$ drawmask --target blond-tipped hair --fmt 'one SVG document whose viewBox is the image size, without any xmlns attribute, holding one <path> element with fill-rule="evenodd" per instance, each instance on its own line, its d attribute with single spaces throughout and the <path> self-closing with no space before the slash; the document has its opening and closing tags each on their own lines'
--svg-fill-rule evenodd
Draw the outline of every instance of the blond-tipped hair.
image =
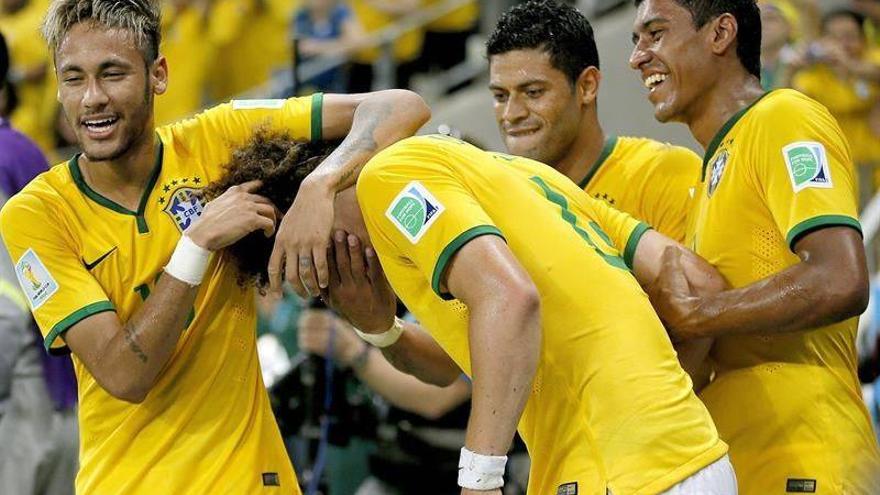
<svg viewBox="0 0 880 495">
<path fill-rule="evenodd" d="M 161 39 L 160 28 L 160 9 L 158 0 L 52 0 L 42 26 L 42 31 L 53 54 L 57 51 L 58 47 L 71 28 L 79 23 L 90 22 L 100 27 L 123 30 L 129 32 L 148 63 L 152 63 L 157 58 Z"/>
</svg>

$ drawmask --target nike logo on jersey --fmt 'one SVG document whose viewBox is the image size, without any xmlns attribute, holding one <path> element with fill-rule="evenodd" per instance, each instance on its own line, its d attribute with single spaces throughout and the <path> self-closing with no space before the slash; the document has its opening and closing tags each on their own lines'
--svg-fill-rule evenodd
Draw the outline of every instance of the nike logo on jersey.
<svg viewBox="0 0 880 495">
<path fill-rule="evenodd" d="M 91 263 L 86 262 L 84 258 L 82 260 L 87 270 L 91 271 L 94 268 L 111 254 L 116 250 L 118 246 L 114 246 L 114 247 Z"/>
</svg>

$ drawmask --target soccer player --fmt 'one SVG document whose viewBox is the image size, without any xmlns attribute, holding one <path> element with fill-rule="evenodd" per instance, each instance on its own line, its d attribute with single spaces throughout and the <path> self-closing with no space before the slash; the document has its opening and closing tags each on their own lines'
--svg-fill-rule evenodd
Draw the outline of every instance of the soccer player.
<svg viewBox="0 0 880 495">
<path fill-rule="evenodd" d="M 658 142 L 651 139 L 606 135 L 598 119 L 597 98 L 601 77 L 599 59 L 592 28 L 588 20 L 572 6 L 551 0 L 532 0 L 514 7 L 501 16 L 487 42 L 490 78 L 489 88 L 493 95 L 496 120 L 508 151 L 512 154 L 527 157 L 549 165 L 566 175 L 588 193 L 645 222 L 661 233 L 679 242 L 684 241 L 685 221 L 692 188 L 698 183 L 701 161 L 695 153 L 685 148 Z"/>
<path fill-rule="evenodd" d="M 875 494 L 880 488 L 880 457 L 867 412 L 862 404 L 856 372 L 856 317 L 864 310 L 868 295 L 867 269 L 856 213 L 855 174 L 845 137 L 825 108 L 796 91 L 785 89 L 764 93 L 759 83 L 760 17 L 754 0 L 706 1 L 646 0 L 638 3 L 630 63 L 642 76 L 657 120 L 684 122 L 706 150 L 702 177 L 688 229 L 687 245 L 716 267 L 735 288 L 714 294 L 692 294 L 677 274 L 675 257 L 670 257 L 658 284 L 664 296 L 654 302 L 675 340 L 714 336 L 715 379 L 701 394 L 724 439 L 730 443 L 732 459 L 744 494 L 792 493 Z"/>
<path fill-rule="evenodd" d="M 218 176 L 234 145 L 248 140 L 256 126 L 281 129 L 303 139 L 346 138 L 331 160 L 365 160 L 377 149 L 416 130 L 429 116 L 420 97 L 407 92 L 231 102 L 209 110 L 191 120 L 158 129 L 153 128 L 153 100 L 166 89 L 169 69 L 159 52 L 159 4 L 150 0 L 57 0 L 50 5 L 44 25 L 59 81 L 59 99 L 83 152 L 38 177 L 0 211 L 0 231 L 14 261 L 17 276 L 51 353 L 72 350 L 79 385 L 81 446 L 77 493 L 114 494 L 300 493 L 261 380 L 255 349 L 254 293 L 236 286 L 236 270 L 213 252 L 253 231 L 274 232 L 275 208 L 264 198 L 252 193 L 257 184 L 242 184 L 205 206 L 197 191 Z"/>
<path fill-rule="evenodd" d="M 337 243 L 328 300 L 359 327 L 363 338 L 380 347 L 398 368 L 420 375 L 427 367 L 454 380 L 462 370 L 473 378 L 472 408 L 458 476 L 464 493 L 500 494 L 506 453 L 517 424 L 531 455 L 530 493 L 683 493 L 736 494 L 735 478 L 707 413 L 693 392 L 657 316 L 629 269 L 635 256 L 654 256 L 672 242 L 630 217 L 589 196 L 559 172 L 532 160 L 485 152 L 453 138 L 437 135 L 406 139 L 381 152 L 364 167 L 356 186 L 335 196 L 335 226 L 373 243 L 364 260 L 359 251 Z M 236 151 L 229 182 L 211 187 L 216 192 L 242 180 L 263 179 L 268 196 L 283 207 L 303 176 L 327 153 L 318 145 L 273 139 Z M 252 233 L 226 253 L 243 264 L 244 272 L 265 281 L 257 259 L 268 253 L 272 242 Z M 436 342 L 393 318 L 394 297 L 382 289 L 383 268 L 397 294 L 431 334 Z M 378 295 L 369 298 L 382 304 L 346 304 L 353 279 L 363 275 L 365 262 Z M 246 167 L 236 162 L 249 155 L 254 166 Z"/>
</svg>

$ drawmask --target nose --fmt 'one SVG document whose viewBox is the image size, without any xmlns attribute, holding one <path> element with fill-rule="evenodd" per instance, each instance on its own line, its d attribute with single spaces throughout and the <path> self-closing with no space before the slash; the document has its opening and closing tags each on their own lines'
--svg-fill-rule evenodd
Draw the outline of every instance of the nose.
<svg viewBox="0 0 880 495">
<path fill-rule="evenodd" d="M 642 65 L 646 63 L 650 59 L 650 55 L 649 51 L 644 49 L 640 44 L 636 44 L 633 49 L 629 58 L 629 63 L 630 67 L 634 70 L 639 70 Z"/>
<path fill-rule="evenodd" d="M 522 120 L 528 115 L 528 111 L 527 107 L 522 100 L 520 96 L 513 94 L 511 94 L 506 102 L 503 113 L 503 119 L 507 122 L 516 122 Z"/>
<path fill-rule="evenodd" d="M 109 98 L 100 81 L 96 79 L 90 79 L 83 95 L 83 104 L 85 107 L 90 109 L 99 108 L 107 104 L 109 100 Z"/>
</svg>

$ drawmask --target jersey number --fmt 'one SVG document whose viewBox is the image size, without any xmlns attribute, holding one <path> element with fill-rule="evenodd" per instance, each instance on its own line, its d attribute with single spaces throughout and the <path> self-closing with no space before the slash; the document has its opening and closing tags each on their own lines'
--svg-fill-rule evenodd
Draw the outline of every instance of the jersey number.
<svg viewBox="0 0 880 495">
<path fill-rule="evenodd" d="M 569 223 L 579 236 L 606 262 L 612 266 L 626 270 L 629 270 L 624 261 L 620 256 L 608 254 L 602 251 L 592 239 L 586 230 L 577 224 L 577 217 L 569 210 L 566 198 L 561 194 L 551 188 L 544 180 L 537 176 L 531 178 L 543 191 L 547 199 L 561 208 L 562 219 Z M 614 248 L 611 240 L 598 224 L 593 221 L 589 221 L 589 226 L 602 240 L 609 248 Z"/>
</svg>

